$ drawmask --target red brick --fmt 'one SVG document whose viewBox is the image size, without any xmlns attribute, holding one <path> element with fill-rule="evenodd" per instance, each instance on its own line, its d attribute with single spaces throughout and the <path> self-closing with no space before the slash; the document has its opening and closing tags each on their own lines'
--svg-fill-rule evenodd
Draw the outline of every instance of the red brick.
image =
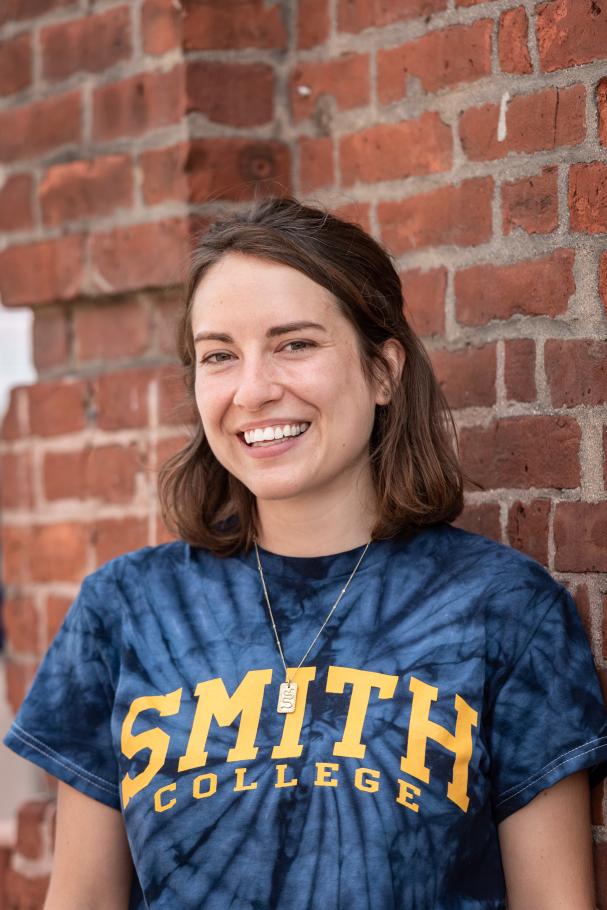
<svg viewBox="0 0 607 910">
<path fill-rule="evenodd" d="M 4 0 L 0 6 L 0 24 L 14 20 L 24 20 L 38 17 L 53 10 L 61 8 L 73 4 L 74 0 Z"/>
<path fill-rule="evenodd" d="M 585 89 L 583 85 L 574 85 L 567 88 L 550 87 L 534 94 L 514 96 L 509 102 L 506 111 L 506 138 L 500 142 L 497 137 L 499 105 L 490 103 L 465 110 L 460 118 L 460 133 L 463 150 L 470 160 L 489 160 L 501 158 L 510 153 L 529 153 L 554 149 L 560 146 L 572 146 L 580 144 L 586 137 L 585 102 Z"/>
<path fill-rule="evenodd" d="M 525 502 L 518 500 L 511 505 L 508 515 L 508 539 L 511 546 L 525 553 L 544 565 L 548 565 L 548 527 L 551 503 L 551 499 L 540 498 Z"/>
<path fill-rule="evenodd" d="M 607 491 L 607 424 L 603 430 L 603 470 L 604 486 Z"/>
<path fill-rule="evenodd" d="M 82 362 L 140 356 L 148 349 L 150 341 L 150 319 L 148 308 L 143 301 L 136 299 L 128 299 L 117 304 L 103 304 L 77 307 L 74 314 L 75 355 L 77 362 Z"/>
<path fill-rule="evenodd" d="M 116 519 L 96 521 L 94 536 L 96 551 L 96 564 L 99 566 L 124 553 L 133 551 L 149 544 L 148 522 L 146 518 L 125 517 Z"/>
<path fill-rule="evenodd" d="M 0 254 L 0 292 L 4 306 L 16 306 L 33 305 L 73 299 L 81 293 L 83 288 L 84 248 L 84 238 L 79 235 L 69 235 L 57 239 L 9 247 Z"/>
<path fill-rule="evenodd" d="M 29 417 L 27 403 L 27 387 L 20 387 L 14 386 L 8 390 L 9 399 L 2 422 L 2 430 L 1 435 L 3 439 L 8 440 L 17 439 L 29 435 Z"/>
<path fill-rule="evenodd" d="M 145 0 L 141 14 L 141 27 L 144 49 L 147 54 L 160 55 L 177 48 L 181 48 L 182 36 L 182 7 L 171 0 Z"/>
<path fill-rule="evenodd" d="M 24 230 L 33 227 L 32 197 L 33 193 L 32 178 L 28 175 L 18 174 L 8 178 L 0 188 L 0 231 L 7 231 Z"/>
<path fill-rule="evenodd" d="M 574 590 L 569 583 L 566 585 L 574 598 L 588 641 L 592 643 L 592 624 L 588 588 L 585 584 L 578 585 Z"/>
<path fill-rule="evenodd" d="M 34 582 L 62 581 L 67 582 L 80 582 L 87 571 L 87 558 L 90 533 L 87 525 L 71 522 L 54 523 L 32 527 L 32 550 L 30 556 L 30 574 Z"/>
<path fill-rule="evenodd" d="M 534 401 L 537 396 L 535 377 L 535 343 L 533 339 L 523 338 L 519 339 L 507 339 L 504 343 L 505 362 L 504 367 L 504 375 L 507 399 L 512 400 L 526 402 Z"/>
<path fill-rule="evenodd" d="M 387 201 L 378 203 L 378 215 L 383 242 L 396 254 L 421 247 L 446 245 L 471 246 L 490 240 L 492 229 L 491 203 L 493 192 L 493 180 L 489 177 L 469 179 L 456 186 L 447 186 L 398 201 Z"/>
<path fill-rule="evenodd" d="M 235 50 L 248 48 L 263 49 L 287 49 L 287 35 L 279 4 L 268 5 L 262 0 L 239 0 L 237 11 L 223 0 L 212 0 L 212 2 L 186 4 L 183 20 L 183 45 L 186 50 Z"/>
<path fill-rule="evenodd" d="M 203 114 L 210 122 L 239 127 L 261 126 L 272 121 L 274 109 L 274 69 L 265 63 L 230 63 L 219 61 L 201 61 L 189 65 L 187 71 L 187 111 Z M 217 86 L 221 86 L 221 92 L 217 91 Z"/>
<path fill-rule="evenodd" d="M 151 150 L 141 153 L 139 157 L 143 180 L 142 186 L 144 202 L 148 205 L 153 205 L 168 199 L 173 199 L 185 201 L 189 198 L 188 181 L 186 170 L 190 145 L 186 143 L 181 143 L 170 147 Z"/>
<path fill-rule="evenodd" d="M 535 7 L 537 41 L 542 71 L 548 72 L 607 58 L 607 17 L 604 6 L 595 0 L 550 0 Z"/>
<path fill-rule="evenodd" d="M 71 330 L 66 312 L 61 308 L 45 307 L 34 312 L 33 333 L 33 359 L 36 369 L 42 372 L 66 364 L 70 355 L 70 340 Z"/>
<path fill-rule="evenodd" d="M 498 38 L 498 49 L 500 65 L 503 72 L 510 73 L 527 74 L 533 71 L 528 44 L 528 18 L 526 9 L 522 6 L 504 11 L 500 16 Z"/>
<path fill-rule="evenodd" d="M 546 415 L 542 416 L 502 418 L 485 427 L 463 427 L 460 431 L 460 447 L 464 468 L 469 475 L 487 489 L 545 487 L 559 489 L 576 489 L 580 484 L 579 447 L 581 435 L 579 426 L 573 418 Z"/>
<path fill-rule="evenodd" d="M 29 509 L 32 505 L 32 475 L 31 452 L 27 451 L 14 452 L 4 451 L 0 456 L 0 485 L 2 509 Z"/>
<path fill-rule="evenodd" d="M 74 91 L 64 95 L 54 96 L 47 99 L 7 109 L 0 112 L 0 159 L 6 164 L 19 159 L 34 158 L 56 148 L 66 145 L 77 145 L 81 138 L 81 100 L 79 91 Z"/>
<path fill-rule="evenodd" d="M 48 169 L 40 185 L 40 201 L 44 223 L 52 226 L 82 218 L 107 215 L 119 208 L 132 206 L 133 197 L 133 185 L 131 159 L 126 155 L 113 155 L 91 160 L 82 160 L 56 165 Z"/>
<path fill-rule="evenodd" d="M 167 72 L 153 71 L 139 74 L 120 81 L 98 87 L 93 93 L 93 140 L 109 140 L 123 136 L 138 136 L 148 131 L 180 122 L 184 113 L 184 103 L 183 70 L 179 65 Z"/>
<path fill-rule="evenodd" d="M 189 424 L 194 416 L 193 405 L 186 392 L 181 367 L 174 365 L 169 365 L 158 370 L 158 408 L 159 412 L 158 419 L 160 425 Z"/>
<path fill-rule="evenodd" d="M 95 399 L 97 403 L 97 423 L 104 430 L 145 427 L 148 423 L 148 388 L 151 378 L 150 370 L 123 370 L 101 375 L 95 382 Z"/>
<path fill-rule="evenodd" d="M 47 78 L 53 80 L 65 78 L 78 71 L 98 73 L 131 56 L 130 12 L 128 6 L 124 5 L 96 15 L 90 13 L 81 19 L 65 22 L 42 29 L 40 33 L 43 75 Z"/>
<path fill-rule="evenodd" d="M 0 95 L 9 95 L 24 89 L 30 85 L 32 80 L 32 58 L 31 35 L 26 31 L 14 37 L 0 42 Z"/>
<path fill-rule="evenodd" d="M 336 58 L 308 63 L 300 63 L 292 74 L 290 82 L 291 110 L 296 122 L 318 114 L 319 105 L 328 95 L 332 98 L 338 110 L 348 110 L 368 104 L 370 95 L 369 55 L 345 53 Z M 305 94 L 300 93 L 300 89 L 306 89 Z"/>
<path fill-rule="evenodd" d="M 607 314 L 607 251 L 602 253 L 599 264 L 599 292 Z"/>
<path fill-rule="evenodd" d="M 85 381 L 67 378 L 61 380 L 39 383 L 28 388 L 31 431 L 33 435 L 47 436 L 77 432 L 86 426 L 90 392 L 88 385 Z"/>
<path fill-rule="evenodd" d="M 552 406 L 557 407 L 573 407 L 579 405 L 597 406 L 607 403 L 607 342 L 593 339 L 548 339 L 545 344 L 544 353 L 545 367 L 550 389 Z"/>
<path fill-rule="evenodd" d="M 350 223 L 358 224 L 368 233 L 373 234 L 370 219 L 370 208 L 368 203 L 360 202 L 350 202 L 334 208 L 334 214 L 338 217 Z"/>
<path fill-rule="evenodd" d="M 91 240 L 91 258 L 93 283 L 101 292 L 121 292 L 141 289 L 145 287 L 160 287 L 180 283 L 183 278 L 186 248 L 186 227 L 183 221 L 174 219 L 165 221 L 117 228 L 107 233 L 92 235 Z"/>
<path fill-rule="evenodd" d="M 507 235 L 518 226 L 528 233 L 548 233 L 554 231 L 558 226 L 557 167 L 548 165 L 538 174 L 503 184 L 501 189 L 503 234 Z"/>
<path fill-rule="evenodd" d="M 456 318 L 465 325 L 482 325 L 493 319 L 507 319 L 516 314 L 554 316 L 566 312 L 569 299 L 575 291 L 573 272 L 575 254 L 573 250 L 560 249 L 549 255 L 533 260 L 502 265 L 482 264 L 458 271 L 455 276 Z"/>
<path fill-rule="evenodd" d="M 159 514 L 156 521 L 156 542 L 159 544 L 173 542 L 177 537 L 169 531 L 164 524 Z"/>
<path fill-rule="evenodd" d="M 2 560 L 2 580 L 6 586 L 27 584 L 30 580 L 31 529 L 27 526 L 19 525 L 11 526 L 7 524 L 5 519 L 4 523 L 0 525 L 0 537 L 1 543 L 0 556 Z"/>
<path fill-rule="evenodd" d="M 46 839 L 44 835 L 51 815 L 51 805 L 45 800 L 32 800 L 22 804 L 19 808 L 17 816 L 17 829 L 16 852 L 28 860 L 38 860 L 42 858 L 46 848 Z"/>
<path fill-rule="evenodd" d="M 353 134 L 343 136 L 340 141 L 340 154 L 343 185 L 349 185 L 359 181 L 372 183 L 383 180 L 401 179 L 411 176 L 447 171 L 452 167 L 452 139 L 451 128 L 445 124 L 437 112 L 425 112 L 418 119 L 377 125 Z"/>
<path fill-rule="evenodd" d="M 496 347 L 495 342 L 478 347 L 467 346 L 460 350 L 452 351 L 432 349 L 429 353 L 434 370 L 442 390 L 451 408 L 462 408 L 476 406 L 490 406 L 496 403 Z"/>
<path fill-rule="evenodd" d="M 196 140 L 192 142 L 186 166 L 188 172 L 190 201 L 196 203 L 205 203 L 210 200 L 231 199 L 241 201 L 256 199 L 264 195 L 288 191 L 291 184 L 290 173 L 290 151 L 285 143 L 274 140 L 255 140 L 227 137 Z"/>
<path fill-rule="evenodd" d="M 72 602 L 70 598 L 53 595 L 48 595 L 46 601 L 46 646 L 48 647 L 57 633 Z"/>
<path fill-rule="evenodd" d="M 37 667 L 37 663 L 31 659 L 17 662 L 13 659 L 6 657 L 3 661 L 5 673 L 6 691 L 6 699 L 11 709 L 13 714 L 16 714 L 33 680 Z M 18 907 L 25 905 L 14 903 L 13 906 Z M 10 893 L 7 888 L 7 893 L 10 900 Z M 35 904 L 29 906 L 41 906 L 41 904 Z"/>
<path fill-rule="evenodd" d="M 32 598 L 27 596 L 18 596 L 14 597 L 7 597 L 3 605 L 3 619 L 6 635 L 12 651 L 23 653 L 31 653 L 35 654 L 40 651 L 39 642 L 39 618 Z"/>
<path fill-rule="evenodd" d="M 570 213 L 570 229 L 592 234 L 607 232 L 607 164 L 600 162 L 572 164 L 569 173 L 568 202 Z"/>
<path fill-rule="evenodd" d="M 383 26 L 417 17 L 426 17 L 447 8 L 447 0 L 379 0 L 339 0 L 338 9 L 338 30 L 345 32 L 355 33 L 369 27 L 374 27 L 378 28 Z"/>
<path fill-rule="evenodd" d="M 433 92 L 459 84 L 471 82 L 491 74 L 491 37 L 494 20 L 482 19 L 470 25 L 456 25 L 433 31 L 403 45 L 378 52 L 377 65 L 378 96 L 381 103 L 386 104 L 400 99 L 406 95 L 407 78 L 412 77 L 416 78 L 426 92 Z"/>
<path fill-rule="evenodd" d="M 297 26 L 298 44 L 299 49 L 306 49 L 325 42 L 329 37 L 330 23 L 329 4 L 328 0 L 299 0 L 298 7 L 298 22 Z"/>
<path fill-rule="evenodd" d="M 158 352 L 176 357 L 176 343 L 178 324 L 184 305 L 181 289 L 170 291 L 165 294 L 155 295 L 152 303 L 154 323 L 153 329 L 155 344 L 155 348 Z"/>
<path fill-rule="evenodd" d="M 602 146 L 607 147 L 607 78 L 604 78 L 597 84 L 596 95 L 598 118 L 598 129 L 599 141 Z"/>
<path fill-rule="evenodd" d="M 182 433 L 176 436 L 172 436 L 158 441 L 156 448 L 156 459 L 157 469 L 159 470 L 169 458 L 176 454 L 186 447 L 190 440 L 190 436 Z"/>
<path fill-rule="evenodd" d="M 453 523 L 457 527 L 463 528 L 465 530 L 482 535 L 501 543 L 500 510 L 499 503 L 484 503 L 476 505 L 467 503 L 464 510 Z"/>
<path fill-rule="evenodd" d="M 555 570 L 566 572 L 607 572 L 607 548 L 605 544 L 607 537 L 607 500 L 595 503 L 577 502 L 559 502 L 556 506 L 554 524 L 554 535 L 556 551 L 555 560 Z"/>
<path fill-rule="evenodd" d="M 80 451 L 64 452 L 45 452 L 43 466 L 43 478 L 45 495 L 47 500 L 78 498 L 86 499 L 91 498 L 99 499 L 110 503 L 127 503 L 135 496 L 137 475 L 144 465 L 136 444 L 125 446 L 111 444 L 97 447 L 87 446 Z"/>
<path fill-rule="evenodd" d="M 300 168 L 300 192 L 308 193 L 321 187 L 332 185 L 335 178 L 333 164 L 333 143 L 331 137 L 303 137 L 299 138 Z"/>
<path fill-rule="evenodd" d="M 400 274 L 404 303 L 403 313 L 417 335 L 426 336 L 445 333 L 445 297 L 447 278 L 447 270 L 442 267 L 423 272 L 419 269 L 411 269 Z"/>
</svg>

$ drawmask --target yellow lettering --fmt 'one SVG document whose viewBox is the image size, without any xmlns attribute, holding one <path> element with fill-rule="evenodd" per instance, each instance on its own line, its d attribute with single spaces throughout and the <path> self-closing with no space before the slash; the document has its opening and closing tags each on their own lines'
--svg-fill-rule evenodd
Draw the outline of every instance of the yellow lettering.
<svg viewBox="0 0 607 910">
<path fill-rule="evenodd" d="M 402 771 L 424 782 L 429 782 L 430 772 L 425 764 L 426 756 L 427 740 L 432 739 L 455 755 L 452 778 L 447 787 L 447 796 L 464 811 L 468 810 L 469 799 L 467 795 L 468 777 L 468 769 L 473 747 L 472 736 L 472 727 L 477 725 L 478 715 L 460 695 L 455 695 L 456 724 L 454 734 L 428 718 L 431 705 L 438 698 L 438 689 L 412 676 L 410 680 L 409 687 L 413 694 L 406 756 L 401 757 L 400 766 Z"/>
<path fill-rule="evenodd" d="M 163 804 L 161 801 L 161 797 L 163 793 L 176 790 L 176 783 L 174 782 L 160 788 L 154 793 L 154 807 L 156 812 L 163 812 L 173 807 L 177 803 L 175 798 L 170 799 L 167 803 Z"/>
<path fill-rule="evenodd" d="M 236 781 L 236 785 L 234 788 L 234 792 L 240 791 L 256 789 L 257 787 L 257 782 L 252 782 L 247 785 L 244 782 L 244 778 L 248 769 L 245 767 L 235 768 Z"/>
<path fill-rule="evenodd" d="M 297 676 L 296 680 L 298 688 L 295 712 L 283 714 L 285 719 L 281 741 L 278 745 L 273 747 L 271 758 L 290 758 L 299 757 L 303 750 L 303 745 L 299 742 L 307 699 L 309 683 L 316 677 L 316 667 L 302 667 L 297 670 Z M 288 668 L 289 678 L 294 671 L 294 668 Z"/>
<path fill-rule="evenodd" d="M 338 772 L 340 766 L 336 763 L 322 762 L 316 762 L 317 775 L 313 785 L 318 786 L 327 786 L 336 787 L 339 782 L 336 780 L 329 777 L 332 771 Z"/>
<path fill-rule="evenodd" d="M 213 773 L 207 773 L 196 776 L 193 781 L 192 786 L 192 790 L 194 798 L 199 799 L 205 798 L 213 795 L 217 789 L 217 775 Z M 208 788 L 205 792 L 201 790 L 201 782 L 208 782 Z"/>
<path fill-rule="evenodd" d="M 146 768 L 133 778 L 126 774 L 121 783 L 123 807 L 127 806 L 132 796 L 146 787 L 162 767 L 165 761 L 170 741 L 170 735 L 158 728 L 148 729 L 134 736 L 132 729 L 138 715 L 147 710 L 155 710 L 162 716 L 175 715 L 179 710 L 182 690 L 181 688 L 167 694 L 154 696 L 143 696 L 133 700 L 123 723 L 121 733 L 121 750 L 126 757 L 130 759 L 143 749 L 150 749 L 149 763 Z"/>
<path fill-rule="evenodd" d="M 288 781 L 285 780 L 285 773 L 288 766 L 287 764 L 276 764 L 277 780 L 275 787 L 277 788 L 295 786 L 298 784 L 298 779 L 293 778 Z"/>
<path fill-rule="evenodd" d="M 415 796 L 421 796 L 421 789 L 408 782 L 403 781 L 399 777 L 398 781 L 399 787 L 399 793 L 395 800 L 399 803 L 415 812 L 419 812 L 419 805 L 409 801 Z"/>
<path fill-rule="evenodd" d="M 354 783 L 356 788 L 365 792 L 377 792 L 379 788 L 380 784 L 379 785 L 380 772 L 374 769 L 358 767 L 355 772 Z"/>
<path fill-rule="evenodd" d="M 363 727 L 372 688 L 377 688 L 381 699 L 392 698 L 398 681 L 396 676 L 370 671 L 338 666 L 330 666 L 327 677 L 326 692 L 343 693 L 346 682 L 353 686 L 342 740 L 334 743 L 333 754 L 337 756 L 363 758 L 367 747 L 361 743 Z"/>
</svg>

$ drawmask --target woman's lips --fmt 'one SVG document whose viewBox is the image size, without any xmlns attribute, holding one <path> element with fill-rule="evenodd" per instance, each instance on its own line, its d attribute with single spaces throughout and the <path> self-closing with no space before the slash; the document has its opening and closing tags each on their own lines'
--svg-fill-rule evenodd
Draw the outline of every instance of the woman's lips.
<svg viewBox="0 0 607 910">
<path fill-rule="evenodd" d="M 294 437 L 283 437 L 283 439 L 274 441 L 273 444 L 265 446 L 261 445 L 257 446 L 247 444 L 243 435 L 237 434 L 241 444 L 246 450 L 247 454 L 254 458 L 267 458 L 279 455 L 296 445 L 302 437 L 309 433 L 310 427 L 308 429 Z"/>
</svg>

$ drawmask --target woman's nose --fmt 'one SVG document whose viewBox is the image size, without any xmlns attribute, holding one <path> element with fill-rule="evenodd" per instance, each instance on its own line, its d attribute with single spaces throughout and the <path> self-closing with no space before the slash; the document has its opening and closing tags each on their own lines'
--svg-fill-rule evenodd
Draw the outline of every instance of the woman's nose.
<svg viewBox="0 0 607 910">
<path fill-rule="evenodd" d="M 282 388 L 273 375 L 267 364 L 261 360 L 255 360 L 243 366 L 240 372 L 236 389 L 233 398 L 234 405 L 253 411 L 260 409 L 266 402 L 278 400 L 282 395 Z"/>
</svg>

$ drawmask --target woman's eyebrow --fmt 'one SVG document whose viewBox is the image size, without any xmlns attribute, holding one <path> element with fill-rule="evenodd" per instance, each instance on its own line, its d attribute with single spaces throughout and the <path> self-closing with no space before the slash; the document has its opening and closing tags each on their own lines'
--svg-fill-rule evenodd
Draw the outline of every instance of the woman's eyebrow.
<svg viewBox="0 0 607 910">
<path fill-rule="evenodd" d="M 313 328 L 326 332 L 326 328 L 321 324 L 309 321 L 303 321 L 299 322 L 292 322 L 272 327 L 266 332 L 266 338 L 274 337 L 294 331 Z M 232 336 L 226 333 L 199 331 L 194 337 L 194 343 L 204 340 L 212 340 L 227 343 L 234 343 Z"/>
</svg>

